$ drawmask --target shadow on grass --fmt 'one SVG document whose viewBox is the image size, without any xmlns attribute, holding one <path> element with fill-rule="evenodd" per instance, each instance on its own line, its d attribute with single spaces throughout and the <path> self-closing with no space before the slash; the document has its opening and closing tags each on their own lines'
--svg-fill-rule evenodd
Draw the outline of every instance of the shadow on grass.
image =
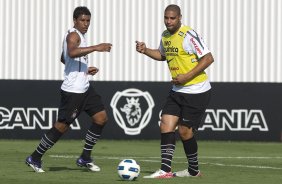
<svg viewBox="0 0 282 184">
<path fill-rule="evenodd" d="M 71 171 L 69 170 L 74 171 L 89 172 L 87 169 L 80 168 L 76 168 L 62 167 L 49 167 L 49 171 Z"/>
<path fill-rule="evenodd" d="M 142 171 L 139 173 L 147 174 L 151 174 L 155 172 L 156 171 L 149 170 L 151 171 L 148 170 L 144 170 L 146 171 Z"/>
</svg>

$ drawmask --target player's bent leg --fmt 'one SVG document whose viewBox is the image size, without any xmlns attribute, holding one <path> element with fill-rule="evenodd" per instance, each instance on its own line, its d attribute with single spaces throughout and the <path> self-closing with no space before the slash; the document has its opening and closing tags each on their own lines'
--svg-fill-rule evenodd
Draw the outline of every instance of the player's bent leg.
<svg viewBox="0 0 282 184">
<path fill-rule="evenodd" d="M 39 144 L 35 150 L 31 155 L 27 157 L 25 161 L 27 165 L 31 167 L 35 172 L 40 172 L 38 173 L 44 172 L 41 165 L 42 161 L 41 162 L 42 157 L 48 149 L 51 149 L 54 144 L 59 140 L 62 135 L 63 135 L 62 130 L 57 129 L 55 126 L 58 123 L 56 122 L 54 126 L 45 134 L 43 135 Z M 67 127 L 69 126 L 64 124 L 62 127 Z"/>
<path fill-rule="evenodd" d="M 85 167 L 91 171 L 97 172 L 101 170 L 99 166 L 95 165 L 92 158 L 91 157 L 91 153 L 98 140 L 99 140 L 103 129 L 108 119 L 105 111 L 104 110 L 95 114 L 91 117 L 93 122 L 92 123 L 92 124 L 88 130 L 86 135 L 85 138 L 85 143 L 81 156 L 77 159 L 76 164 L 81 167 Z"/>
</svg>

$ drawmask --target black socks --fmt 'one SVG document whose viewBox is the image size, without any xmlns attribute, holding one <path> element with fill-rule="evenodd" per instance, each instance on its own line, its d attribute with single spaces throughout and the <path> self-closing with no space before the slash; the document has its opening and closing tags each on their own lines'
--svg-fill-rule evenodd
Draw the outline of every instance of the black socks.
<svg viewBox="0 0 282 184">
<path fill-rule="evenodd" d="M 193 136 L 192 138 L 184 141 L 182 141 L 184 149 L 188 162 L 188 169 L 189 173 L 193 176 L 197 175 L 199 171 L 198 166 L 198 146 L 195 138 Z"/>
<path fill-rule="evenodd" d="M 53 127 L 45 134 L 44 135 L 41 140 L 40 143 L 36 149 L 31 155 L 34 161 L 40 161 L 45 152 L 49 149 L 59 140 L 63 133 L 59 132 L 55 127 Z"/>
<path fill-rule="evenodd" d="M 96 143 L 100 138 L 102 131 L 102 130 L 104 126 L 99 125 L 95 123 L 94 122 L 87 132 L 85 139 L 85 143 L 81 157 L 85 160 L 90 160 L 91 158 L 91 153 L 93 148 Z"/>
<path fill-rule="evenodd" d="M 161 136 L 161 170 L 165 171 L 166 172 L 171 172 L 171 163 L 175 149 L 175 144 L 176 140 L 175 136 L 175 132 L 169 132 L 167 133 L 162 133 Z"/>
</svg>

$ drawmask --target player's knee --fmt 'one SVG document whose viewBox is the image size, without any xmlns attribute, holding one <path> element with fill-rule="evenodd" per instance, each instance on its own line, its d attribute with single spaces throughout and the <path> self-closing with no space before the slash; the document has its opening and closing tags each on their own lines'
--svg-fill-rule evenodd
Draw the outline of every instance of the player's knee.
<svg viewBox="0 0 282 184">
<path fill-rule="evenodd" d="M 175 127 L 176 127 L 173 123 L 163 122 L 163 120 L 160 124 L 160 127 L 161 133 L 171 132 L 175 131 Z"/>
<path fill-rule="evenodd" d="M 65 123 L 59 122 L 55 122 L 54 126 L 59 132 L 64 133 L 69 129 L 69 125 Z"/>
<path fill-rule="evenodd" d="M 178 127 L 178 131 L 181 139 L 183 140 L 187 140 L 193 137 L 194 136 L 193 129 L 194 128 L 190 128 L 186 126 L 181 125 Z"/>
<path fill-rule="evenodd" d="M 107 116 L 106 116 L 94 122 L 100 125 L 105 125 L 106 124 L 108 120 Z"/>
<path fill-rule="evenodd" d="M 105 113 L 98 113 L 94 115 L 93 114 L 92 119 L 93 123 L 95 123 L 99 125 L 105 125 L 107 123 L 108 119 L 107 114 Z"/>
</svg>

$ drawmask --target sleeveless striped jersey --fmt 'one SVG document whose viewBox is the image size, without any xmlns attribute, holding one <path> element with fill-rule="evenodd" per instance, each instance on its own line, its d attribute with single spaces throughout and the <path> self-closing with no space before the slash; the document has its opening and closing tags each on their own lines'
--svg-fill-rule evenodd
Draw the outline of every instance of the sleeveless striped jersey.
<svg viewBox="0 0 282 184">
<path fill-rule="evenodd" d="M 77 32 L 80 37 L 81 42 L 80 43 L 79 47 L 87 47 L 86 39 L 85 36 L 76 29 L 71 27 L 65 35 L 63 43 L 63 56 L 65 61 L 64 80 L 62 84 L 61 89 L 68 92 L 77 93 L 82 93 L 86 92 L 89 86 L 89 81 L 87 73 L 88 73 L 88 59 L 87 55 L 85 56 L 75 58 L 71 58 L 68 54 L 67 49 L 67 43 L 66 39 L 68 35 L 72 32 Z"/>
</svg>

